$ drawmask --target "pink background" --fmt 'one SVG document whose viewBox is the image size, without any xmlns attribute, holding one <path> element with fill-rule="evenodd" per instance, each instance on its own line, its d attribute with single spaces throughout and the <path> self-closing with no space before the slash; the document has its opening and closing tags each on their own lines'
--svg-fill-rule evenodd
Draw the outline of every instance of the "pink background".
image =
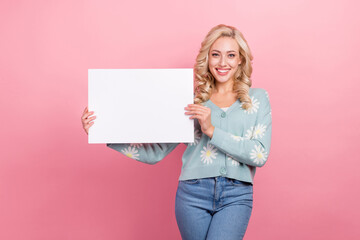
<svg viewBox="0 0 360 240">
<path fill-rule="evenodd" d="M 208 0 L 186 1 L 155 0 L 151 1 L 24 1 L 2 0 L 0 4 L 0 106 L 1 116 L 0 133 L 0 239 L 12 240 L 73 239 L 180 239 L 174 212 L 174 203 L 184 144 L 180 145 L 166 158 L 155 166 L 147 165 L 125 157 L 102 144 L 88 144 L 86 135 L 82 128 L 80 117 L 87 104 L 87 68 L 192 68 L 201 42 L 210 28 L 220 23 L 236 26 L 243 32 L 254 55 L 253 87 L 265 88 L 269 93 L 272 106 L 273 126 L 272 147 L 268 163 L 256 172 L 254 190 L 254 208 L 245 239 L 360 239 L 359 182 L 360 182 L 358 144 L 360 133 L 359 81 L 360 5 L 357 1 L 312 1 L 308 0 L 238 1 L 212 1 Z"/>
</svg>

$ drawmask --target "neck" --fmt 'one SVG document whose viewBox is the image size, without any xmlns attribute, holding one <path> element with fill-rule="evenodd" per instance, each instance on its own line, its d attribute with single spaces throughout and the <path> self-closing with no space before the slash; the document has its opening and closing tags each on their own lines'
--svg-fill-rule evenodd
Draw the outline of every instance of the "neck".
<svg viewBox="0 0 360 240">
<path fill-rule="evenodd" d="M 226 82 L 220 82 L 216 81 L 215 86 L 214 93 L 223 94 L 230 93 L 228 92 L 233 92 L 233 80 L 230 80 Z"/>
</svg>

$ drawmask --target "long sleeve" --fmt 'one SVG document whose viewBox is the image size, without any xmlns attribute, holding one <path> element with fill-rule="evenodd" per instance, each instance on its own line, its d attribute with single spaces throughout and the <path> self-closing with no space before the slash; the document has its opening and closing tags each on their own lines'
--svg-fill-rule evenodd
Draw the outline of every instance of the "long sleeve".
<svg viewBox="0 0 360 240">
<path fill-rule="evenodd" d="M 260 102 L 255 125 L 249 128 L 244 136 L 236 136 L 217 127 L 215 127 L 213 135 L 209 143 L 213 145 L 225 153 L 234 160 L 249 165 L 257 167 L 262 167 L 266 162 L 268 158 L 270 150 L 271 142 L 272 121 L 271 110 L 268 93 L 264 90 L 261 95 Z"/>
<path fill-rule="evenodd" d="M 151 164 L 155 164 L 161 160 L 166 156 L 173 150 L 174 150 L 179 143 L 150 143 L 128 144 L 115 144 L 107 143 L 106 146 L 111 148 L 119 152 L 128 157 L 144 163 Z"/>
</svg>

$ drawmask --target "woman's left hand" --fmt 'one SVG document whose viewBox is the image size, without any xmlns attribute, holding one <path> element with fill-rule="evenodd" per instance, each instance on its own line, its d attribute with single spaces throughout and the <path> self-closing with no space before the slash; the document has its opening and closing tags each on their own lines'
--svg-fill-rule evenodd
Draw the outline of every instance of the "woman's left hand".
<svg viewBox="0 0 360 240">
<path fill-rule="evenodd" d="M 211 123 L 211 109 L 207 107 L 203 106 L 199 104 L 188 104 L 188 107 L 184 107 L 186 108 L 184 109 L 189 111 L 184 113 L 187 115 L 193 115 L 189 118 L 191 119 L 195 119 L 194 118 L 198 119 L 202 132 L 211 138 L 212 138 L 214 130 L 214 126 Z"/>
</svg>

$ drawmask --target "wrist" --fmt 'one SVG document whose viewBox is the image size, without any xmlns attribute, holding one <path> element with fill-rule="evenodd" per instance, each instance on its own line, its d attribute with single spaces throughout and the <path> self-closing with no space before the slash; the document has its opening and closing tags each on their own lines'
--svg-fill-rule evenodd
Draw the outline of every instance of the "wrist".
<svg viewBox="0 0 360 240">
<path fill-rule="evenodd" d="M 214 131 L 215 127 L 213 126 L 211 126 L 206 132 L 205 134 L 211 139 L 213 136 Z"/>
</svg>

